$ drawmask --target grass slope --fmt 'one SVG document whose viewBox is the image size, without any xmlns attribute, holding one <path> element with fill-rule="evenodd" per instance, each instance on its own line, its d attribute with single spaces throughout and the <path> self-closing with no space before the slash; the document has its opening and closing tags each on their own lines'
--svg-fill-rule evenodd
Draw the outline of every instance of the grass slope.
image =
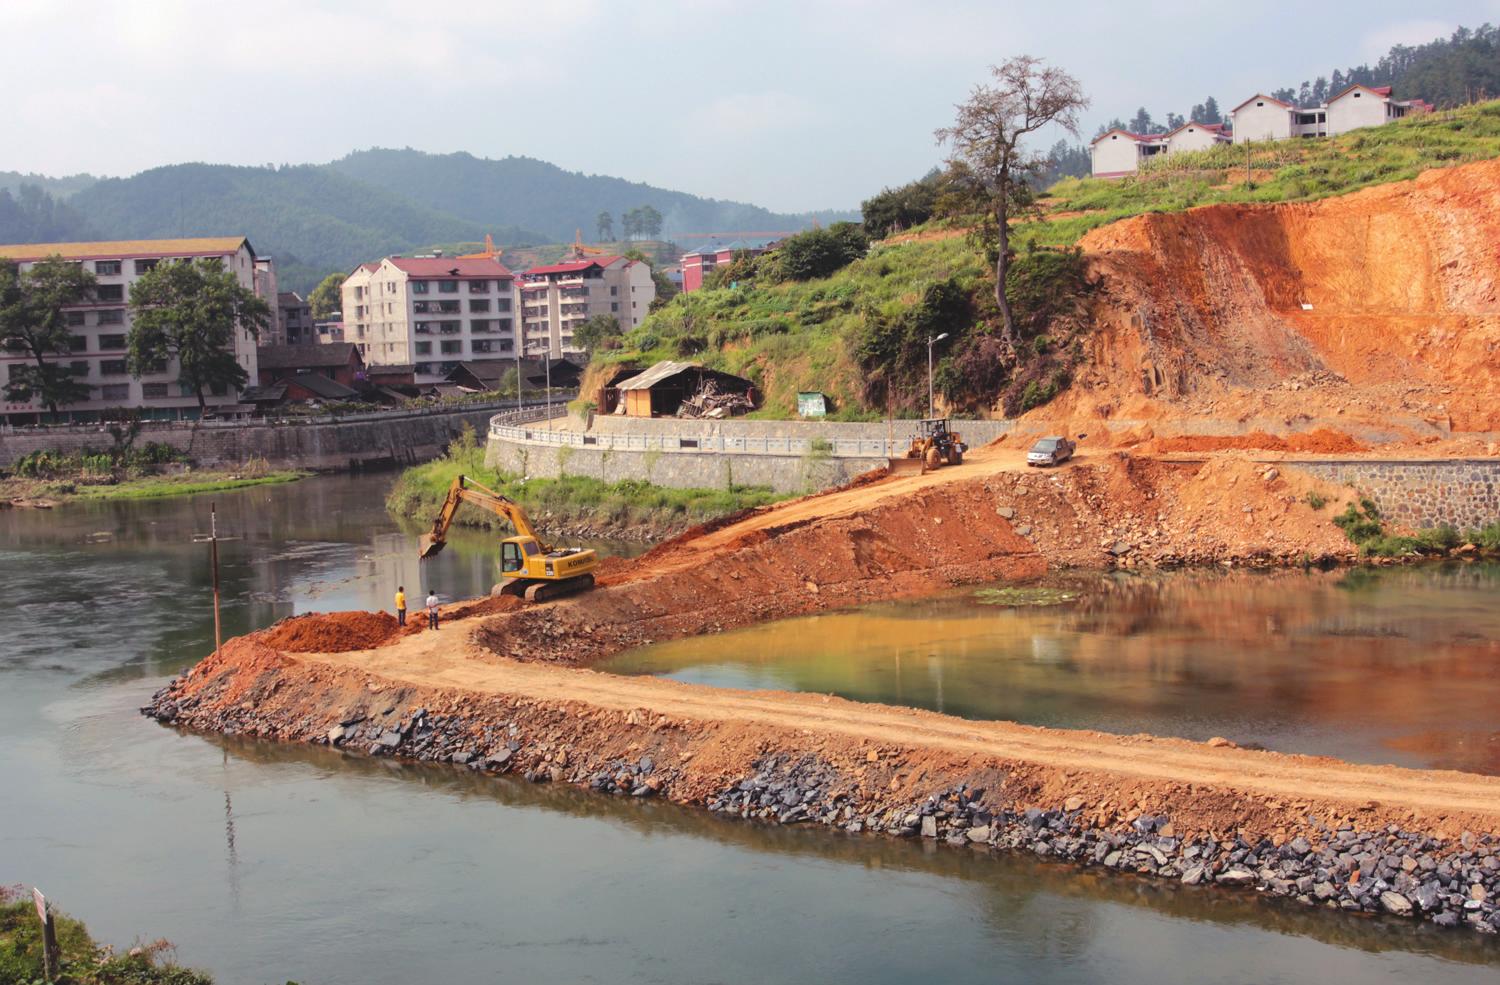
<svg viewBox="0 0 1500 985">
<path fill-rule="evenodd" d="M 762 487 L 737 487 L 730 489 L 676 489 L 630 480 L 610 483 L 588 477 L 526 478 L 499 473 L 483 465 L 484 452 L 469 434 L 455 442 L 444 457 L 405 470 L 387 497 L 387 508 L 394 515 L 426 523 L 436 516 L 456 475 L 466 475 L 521 504 L 537 526 L 554 528 L 578 524 L 611 527 L 623 533 L 637 532 L 652 538 L 714 518 L 788 498 Z M 489 529 L 509 528 L 501 518 L 469 507 L 456 513 L 455 523 Z"/>
<path fill-rule="evenodd" d="M 834 396 L 837 419 L 876 419 L 886 410 L 863 403 L 865 370 L 854 355 L 872 320 L 896 320 L 921 303 L 926 288 L 950 277 L 971 294 L 980 319 L 994 282 L 983 257 L 962 232 L 934 223 L 872 248 L 869 255 L 825 279 L 696 292 L 678 297 L 621 340 L 623 347 L 595 354 L 592 382 L 617 363 L 649 364 L 660 359 L 690 359 L 753 379 L 766 398 L 759 417 L 794 418 L 797 390 L 821 390 Z M 1142 213 L 1177 211 L 1200 205 L 1229 202 L 1271 203 L 1314 200 L 1413 177 L 1425 170 L 1500 156 L 1500 104 L 1497 100 L 1330 138 L 1230 147 L 1154 159 L 1138 177 L 1115 180 L 1065 178 L 1041 197 L 1041 215 L 1017 228 L 1014 241 L 1022 257 L 1030 248 L 1068 248 L 1092 228 Z M 908 405 L 925 403 L 925 373 L 906 371 Z M 938 381 L 951 377 L 948 355 L 939 350 Z M 1248 152 L 1253 181 L 1243 180 Z M 1039 342 L 1033 329 L 1026 344 Z"/>
</svg>

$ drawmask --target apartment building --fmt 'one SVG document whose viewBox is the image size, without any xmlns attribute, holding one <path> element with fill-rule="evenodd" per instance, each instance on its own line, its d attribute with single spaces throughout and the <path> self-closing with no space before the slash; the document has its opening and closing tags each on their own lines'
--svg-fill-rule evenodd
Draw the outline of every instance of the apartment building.
<svg viewBox="0 0 1500 985">
<path fill-rule="evenodd" d="M 263 344 L 276 345 L 301 345 L 312 344 L 318 341 L 309 303 L 297 292 L 278 292 L 277 297 L 277 314 L 274 337 L 262 340 Z"/>
<path fill-rule="evenodd" d="M 463 361 L 510 358 L 516 354 L 515 277 L 496 259 L 424 256 L 420 257 L 390 257 L 357 267 L 342 285 L 343 340 L 356 345 L 367 365 L 413 365 L 416 384 L 439 383 Z"/>
<path fill-rule="evenodd" d="M 741 241 L 736 241 L 725 246 L 710 245 L 682 255 L 680 259 L 681 279 L 681 290 L 686 293 L 701 289 L 705 281 L 721 266 L 731 263 L 737 254 L 743 253 L 750 256 L 757 256 L 766 252 L 770 247 L 766 245 L 752 246 Z"/>
<path fill-rule="evenodd" d="M 1093 177 L 1121 177 L 1138 171 L 1141 162 L 1156 155 L 1203 149 L 1219 144 L 1332 136 L 1366 127 L 1382 125 L 1404 117 L 1432 111 L 1433 105 L 1420 99 L 1394 100 L 1389 86 L 1375 87 L 1353 84 L 1319 106 L 1300 107 L 1258 92 L 1229 113 L 1231 124 L 1203 124 L 1191 121 L 1166 134 L 1138 134 L 1114 128 L 1096 138 L 1091 144 Z"/>
<path fill-rule="evenodd" d="M 91 302 L 66 308 L 66 317 L 74 334 L 68 368 L 91 388 L 90 399 L 60 408 L 59 416 L 70 422 L 86 423 L 100 420 L 105 413 L 128 407 L 148 419 L 195 419 L 199 413 L 196 394 L 178 385 L 178 367 L 174 361 L 137 379 L 130 375 L 126 363 L 130 315 L 127 304 L 132 283 L 145 272 L 163 261 L 211 258 L 223 262 L 242 284 L 274 306 L 275 296 L 262 293 L 274 289 L 274 271 L 268 259 L 257 257 L 247 237 L 231 237 L 13 245 L 0 245 L 0 257 L 16 261 L 23 270 L 48 257 L 59 256 L 92 272 L 98 284 Z M 248 329 L 235 332 L 233 353 L 253 385 L 257 375 L 257 341 Z M 46 408 L 38 402 L 10 402 L 0 397 L 0 418 L 15 425 L 37 423 Z M 239 404 L 239 392 L 228 389 L 205 396 L 209 409 L 224 412 Z M 26 362 L 25 355 L 0 349 L 0 375 L 8 379 L 12 366 Z"/>
<path fill-rule="evenodd" d="M 522 273 L 519 290 L 525 353 L 540 356 L 545 350 L 555 359 L 583 353 L 574 343 L 574 331 L 590 317 L 601 314 L 615 316 L 624 332 L 637 327 L 647 316 L 651 302 L 655 299 L 655 287 L 648 264 L 616 255 L 583 258 L 532 268 Z"/>
</svg>

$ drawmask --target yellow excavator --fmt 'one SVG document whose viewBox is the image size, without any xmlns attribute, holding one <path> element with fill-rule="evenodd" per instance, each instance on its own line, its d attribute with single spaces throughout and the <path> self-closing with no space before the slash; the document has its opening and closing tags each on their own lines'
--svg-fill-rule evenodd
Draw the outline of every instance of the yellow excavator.
<svg viewBox="0 0 1500 985">
<path fill-rule="evenodd" d="M 541 542 L 520 504 L 460 474 L 455 478 L 431 531 L 420 538 L 419 547 L 422 560 L 434 556 L 446 546 L 446 536 L 459 505 L 467 503 L 503 517 L 514 527 L 517 535 L 501 540 L 500 565 L 502 580 L 491 593 L 521 596 L 528 602 L 543 602 L 590 589 L 594 584 L 593 570 L 599 565 L 596 553 L 593 549 L 577 548 L 553 549 Z"/>
</svg>

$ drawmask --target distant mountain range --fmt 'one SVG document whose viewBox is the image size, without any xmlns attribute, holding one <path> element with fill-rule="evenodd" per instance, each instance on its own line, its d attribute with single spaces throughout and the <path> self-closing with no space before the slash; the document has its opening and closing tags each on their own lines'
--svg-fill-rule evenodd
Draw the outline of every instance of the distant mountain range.
<svg viewBox="0 0 1500 985">
<path fill-rule="evenodd" d="M 600 211 L 611 212 L 618 236 L 623 212 L 649 204 L 663 215 L 663 237 L 685 232 L 801 229 L 813 223 L 858 217 L 855 212 L 778 213 L 752 205 L 705 198 L 612 177 L 569 172 L 540 160 L 516 157 L 493 160 L 462 153 L 436 155 L 413 150 L 370 149 L 324 165 L 249 167 L 187 163 L 155 168 L 127 178 L 98 178 L 83 174 L 60 178 L 0 171 L 0 243 L 88 238 L 121 239 L 245 233 L 259 252 L 276 256 L 282 286 L 306 291 L 324 274 L 392 253 L 413 252 L 439 243 L 478 242 L 489 232 L 499 245 L 520 246 L 572 240 L 576 229 L 588 239 L 595 235 Z"/>
</svg>

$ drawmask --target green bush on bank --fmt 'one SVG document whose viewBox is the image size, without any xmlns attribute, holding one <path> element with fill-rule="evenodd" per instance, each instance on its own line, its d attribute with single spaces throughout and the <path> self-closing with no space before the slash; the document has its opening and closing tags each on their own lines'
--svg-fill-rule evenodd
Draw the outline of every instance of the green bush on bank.
<svg viewBox="0 0 1500 985">
<path fill-rule="evenodd" d="M 425 522 L 434 518 L 456 476 L 466 475 L 521 504 L 535 521 L 546 512 L 565 521 L 596 521 L 621 526 L 639 525 L 684 526 L 789 498 L 764 487 L 730 486 L 724 489 L 670 488 L 638 480 L 608 482 L 589 477 L 565 475 L 559 478 L 528 478 L 498 472 L 484 466 L 484 450 L 468 427 L 442 458 L 405 470 L 387 498 L 387 510 L 397 515 Z M 460 510 L 454 522 L 485 528 L 500 528 L 506 523 L 498 517 L 475 509 Z"/>
<path fill-rule="evenodd" d="M 212 985 L 212 980 L 207 974 L 180 967 L 171 960 L 172 948 L 168 942 L 160 941 L 132 948 L 126 954 L 116 954 L 112 948 L 95 942 L 82 922 L 63 914 L 54 914 L 54 920 L 61 957 L 61 981 L 79 985 Z M 38 983 L 44 980 L 41 928 L 32 899 L 19 888 L 0 887 L 0 983 Z"/>
<path fill-rule="evenodd" d="M 1368 498 L 1362 498 L 1356 503 L 1350 503 L 1343 513 L 1333 518 L 1334 524 L 1340 527 L 1362 555 L 1377 557 L 1400 557 L 1425 554 L 1445 554 L 1466 543 L 1487 551 L 1500 550 L 1500 521 L 1464 534 L 1448 525 L 1421 531 L 1413 535 L 1388 534 L 1376 504 Z"/>
</svg>

